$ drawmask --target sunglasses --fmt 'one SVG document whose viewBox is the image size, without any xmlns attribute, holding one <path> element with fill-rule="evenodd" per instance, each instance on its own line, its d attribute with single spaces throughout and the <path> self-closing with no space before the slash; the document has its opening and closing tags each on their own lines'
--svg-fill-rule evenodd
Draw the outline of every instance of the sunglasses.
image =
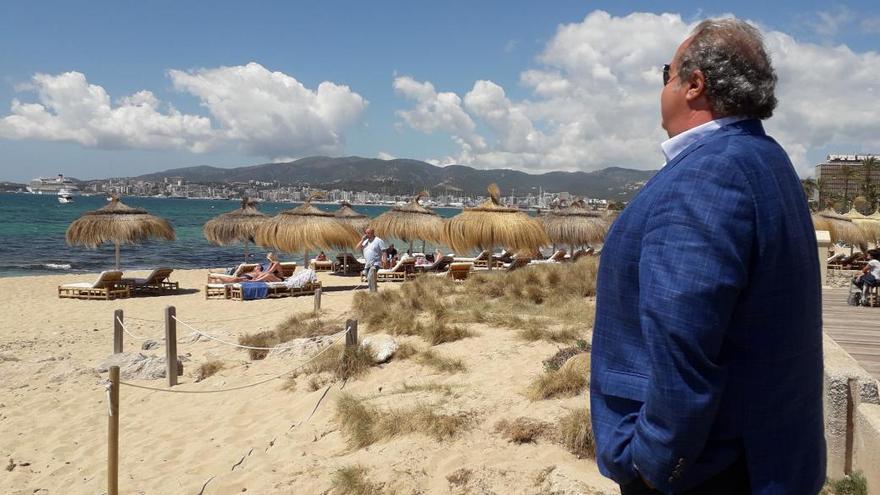
<svg viewBox="0 0 880 495">
<path fill-rule="evenodd" d="M 668 85 L 668 84 L 670 80 L 670 65 L 668 64 L 664 64 L 663 67 L 663 71 L 662 75 L 663 79 L 663 84 L 664 86 Z"/>
</svg>

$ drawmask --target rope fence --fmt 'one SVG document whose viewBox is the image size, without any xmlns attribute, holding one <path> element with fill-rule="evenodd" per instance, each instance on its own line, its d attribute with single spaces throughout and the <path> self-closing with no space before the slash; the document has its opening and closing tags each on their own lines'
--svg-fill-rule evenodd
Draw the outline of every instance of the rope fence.
<svg viewBox="0 0 880 495">
<path fill-rule="evenodd" d="M 193 333 L 232 347 L 253 350 L 281 350 L 293 348 L 295 345 L 268 347 L 247 346 L 226 341 L 200 331 L 187 322 L 176 317 L 176 310 L 172 305 L 165 308 L 165 332 L 168 387 L 154 387 L 120 380 L 120 366 L 111 366 L 109 370 L 109 382 L 104 385 L 108 400 L 108 495 L 118 495 L 119 424 L 120 420 L 119 410 L 120 390 L 122 386 L 162 393 L 193 394 L 213 394 L 233 392 L 253 388 L 284 377 L 303 369 L 345 338 L 345 347 L 358 346 L 357 329 L 357 320 L 347 320 L 343 330 L 327 336 L 331 341 L 306 359 L 295 366 L 284 371 L 248 384 L 216 389 L 198 390 L 174 389 L 178 376 L 176 342 L 176 328 L 177 322 L 190 329 Z M 127 333 L 130 337 L 142 340 L 147 340 L 131 332 L 125 327 L 123 311 L 119 309 L 114 312 L 114 353 L 122 353 L 122 335 Z M 130 318 L 137 321 L 163 321 L 143 318 Z"/>
<path fill-rule="evenodd" d="M 267 383 L 273 380 L 283 377 L 301 369 L 317 358 L 335 344 L 339 342 L 348 333 L 349 329 L 346 329 L 331 336 L 336 338 L 322 349 L 307 360 L 295 367 L 273 376 L 250 384 L 222 389 L 202 390 L 181 390 L 169 388 L 165 388 L 153 387 L 120 381 L 120 384 L 130 387 L 159 392 L 163 392 L 189 394 L 207 394 L 228 392 L 246 389 Z"/>
</svg>

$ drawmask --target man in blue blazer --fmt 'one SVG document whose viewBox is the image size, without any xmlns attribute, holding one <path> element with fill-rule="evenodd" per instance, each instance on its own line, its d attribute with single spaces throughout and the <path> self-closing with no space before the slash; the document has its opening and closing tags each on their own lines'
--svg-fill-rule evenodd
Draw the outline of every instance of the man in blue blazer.
<svg viewBox="0 0 880 495">
<path fill-rule="evenodd" d="M 596 317 L 592 345 L 591 412 L 600 471 L 620 484 L 623 495 L 646 493 L 725 494 L 816 494 L 825 478 L 822 394 L 821 294 L 815 233 L 800 182 L 784 150 L 765 133 L 760 120 L 770 117 L 777 101 L 774 95 L 776 77 L 758 30 L 736 19 L 703 21 L 677 50 L 665 73 L 661 101 L 662 125 L 671 138 L 661 145 L 668 161 L 618 217 L 606 239 L 599 270 Z"/>
</svg>

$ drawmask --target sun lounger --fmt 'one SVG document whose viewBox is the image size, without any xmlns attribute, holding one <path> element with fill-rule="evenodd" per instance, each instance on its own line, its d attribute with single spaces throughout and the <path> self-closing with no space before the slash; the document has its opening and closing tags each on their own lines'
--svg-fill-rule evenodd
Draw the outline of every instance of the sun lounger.
<svg viewBox="0 0 880 495">
<path fill-rule="evenodd" d="M 130 297 L 131 292 L 129 286 L 121 284 L 122 276 L 122 271 L 103 271 L 99 276 L 97 280 L 93 283 L 77 283 L 65 284 L 58 286 L 58 298 L 65 298 L 92 299 L 105 300 Z"/>
<path fill-rule="evenodd" d="M 503 265 L 503 269 L 509 272 L 529 265 L 532 261 L 531 257 L 521 256 L 514 256 L 511 262 Z"/>
<path fill-rule="evenodd" d="M 445 276 L 450 278 L 455 281 L 462 281 L 467 279 L 473 268 L 473 263 L 467 262 L 454 262 L 449 265 L 448 271 L 436 274 L 439 276 Z"/>
<path fill-rule="evenodd" d="M 146 278 L 125 278 L 121 279 L 121 283 L 130 287 L 132 293 L 160 294 L 179 290 L 179 286 L 178 282 L 173 282 L 169 280 L 170 275 L 174 270 L 170 268 L 157 268 L 150 273 Z"/>
<path fill-rule="evenodd" d="M 336 271 L 346 273 L 360 273 L 364 270 L 365 266 L 364 262 L 362 262 L 350 253 L 339 253 L 336 258 Z"/>
<path fill-rule="evenodd" d="M 276 298 L 315 294 L 314 293 L 316 289 L 321 288 L 321 282 L 318 281 L 314 282 L 308 282 L 300 287 L 291 287 L 283 282 L 273 282 L 263 283 L 266 287 L 266 293 L 265 298 Z M 240 283 L 229 284 L 229 299 L 240 301 L 249 300 L 244 298 L 245 294 L 245 288 L 248 283 L 244 286 Z"/>
<path fill-rule="evenodd" d="M 415 259 L 411 257 L 405 256 L 399 260 L 395 266 L 389 269 L 380 269 L 376 271 L 377 281 L 403 281 L 413 277 L 415 272 Z M 365 276 L 361 277 L 365 282 Z"/>
<path fill-rule="evenodd" d="M 553 255 L 546 259 L 540 260 L 533 260 L 528 264 L 545 264 L 560 263 L 566 260 L 566 250 L 557 250 Z"/>
<path fill-rule="evenodd" d="M 417 273 L 437 272 L 441 272 L 445 270 L 453 261 L 453 257 L 448 255 L 444 255 L 435 260 L 432 264 L 426 265 L 415 265 L 414 268 Z"/>
<path fill-rule="evenodd" d="M 206 284 L 205 289 L 205 299 L 230 299 L 229 290 L 233 284 L 217 283 L 212 283 L 210 284 Z"/>
<path fill-rule="evenodd" d="M 312 259 L 309 264 L 309 268 L 317 272 L 328 271 L 334 271 L 335 267 L 334 262 L 330 260 L 320 260 Z"/>
</svg>

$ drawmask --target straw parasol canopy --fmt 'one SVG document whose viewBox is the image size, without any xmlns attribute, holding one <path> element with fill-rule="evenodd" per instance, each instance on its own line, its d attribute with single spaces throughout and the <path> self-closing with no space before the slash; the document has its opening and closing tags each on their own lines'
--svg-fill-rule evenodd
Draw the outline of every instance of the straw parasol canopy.
<svg viewBox="0 0 880 495">
<path fill-rule="evenodd" d="M 334 214 L 335 217 L 341 221 L 349 224 L 359 232 L 363 232 L 370 222 L 370 218 L 368 216 L 354 210 L 348 202 L 343 202 L 341 206 Z"/>
<path fill-rule="evenodd" d="M 814 216 L 814 227 L 818 224 L 822 227 L 828 227 L 821 229 L 830 231 L 833 242 L 842 242 L 854 245 L 861 245 L 866 243 L 866 237 L 863 231 L 854 223 L 852 219 L 838 213 L 830 209 L 826 209 Z"/>
<path fill-rule="evenodd" d="M 257 244 L 286 252 L 303 252 L 306 256 L 309 251 L 325 249 L 346 249 L 356 245 L 360 237 L 357 232 L 351 225 L 338 221 L 332 213 L 323 211 L 313 206 L 310 202 L 319 195 L 311 195 L 306 202 L 295 208 L 283 211 L 275 216 L 268 219 L 257 228 L 255 238 Z"/>
<path fill-rule="evenodd" d="M 582 200 L 574 202 L 566 208 L 550 210 L 546 214 L 539 217 L 539 221 L 543 226 L 551 242 L 562 245 L 579 246 L 603 241 L 610 223 L 599 213 L 588 209 Z"/>
<path fill-rule="evenodd" d="M 269 218 L 256 208 L 256 203 L 245 196 L 241 201 L 240 208 L 217 216 L 206 222 L 203 228 L 203 234 L 210 243 L 216 245 L 228 245 L 243 242 L 245 261 L 248 257 L 248 242 L 253 242 L 256 228 Z"/>
<path fill-rule="evenodd" d="M 371 222 L 371 226 L 375 229 L 377 235 L 383 238 L 395 238 L 409 243 L 411 249 L 413 240 L 427 241 L 440 244 L 444 241 L 443 234 L 444 222 L 436 212 L 420 205 L 418 200 L 422 197 L 427 197 L 428 193 L 423 191 L 418 194 L 407 204 L 403 206 L 396 206 L 380 215 Z"/>
<path fill-rule="evenodd" d="M 551 243 L 539 222 L 519 209 L 503 206 L 500 202 L 500 191 L 497 185 L 493 183 L 488 188 L 490 198 L 479 206 L 465 209 L 459 214 L 447 221 L 445 229 L 448 244 L 456 251 L 465 252 L 475 248 L 483 250 L 501 246 L 511 251 L 532 250 Z"/>
<path fill-rule="evenodd" d="M 120 264 L 120 255 L 119 248 L 120 244 L 138 244 L 152 237 L 168 240 L 175 240 L 174 230 L 168 221 L 150 214 L 144 209 L 130 207 L 121 202 L 118 195 L 114 194 L 107 205 L 97 210 L 86 212 L 68 227 L 65 237 L 68 245 L 82 245 L 88 248 L 95 249 L 105 242 L 113 242 L 115 246 L 115 265 L 118 271 Z"/>
<path fill-rule="evenodd" d="M 851 220 L 861 231 L 866 242 L 871 241 L 876 243 L 880 237 L 880 221 L 870 216 L 866 216 L 854 208 L 843 215 Z"/>
</svg>

